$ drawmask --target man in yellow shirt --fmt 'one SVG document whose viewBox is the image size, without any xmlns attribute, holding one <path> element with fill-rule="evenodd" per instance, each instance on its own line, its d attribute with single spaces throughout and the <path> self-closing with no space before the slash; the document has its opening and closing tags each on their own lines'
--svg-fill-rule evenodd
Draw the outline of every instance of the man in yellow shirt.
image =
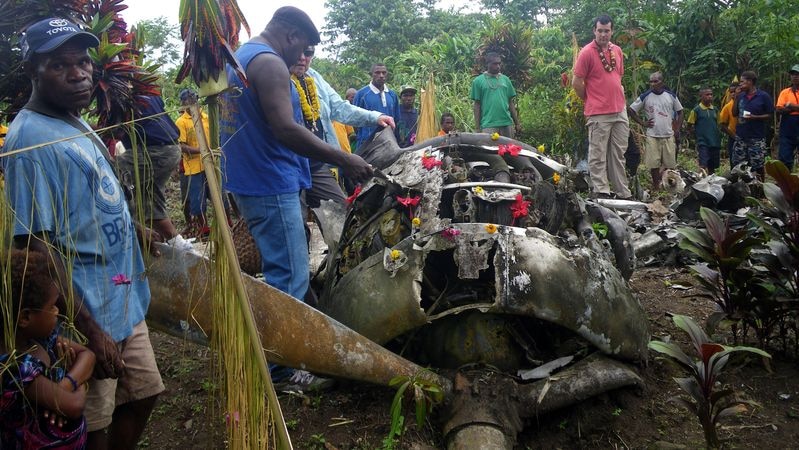
<svg viewBox="0 0 799 450">
<path fill-rule="evenodd" d="M 719 126 L 721 131 L 728 136 L 727 145 L 727 154 L 729 158 L 732 153 L 732 149 L 735 141 L 737 121 L 737 117 L 732 113 L 732 109 L 735 99 L 741 91 L 738 82 L 733 82 L 729 88 L 730 100 L 724 105 L 719 113 L 718 120 Z"/>
<path fill-rule="evenodd" d="M 180 99 L 183 113 L 175 122 L 179 132 L 179 143 L 181 148 L 184 173 L 187 184 L 187 191 L 183 200 L 187 202 L 190 216 L 187 234 L 192 237 L 206 237 L 210 230 L 208 226 L 205 214 L 206 208 L 206 181 L 198 142 L 195 131 L 194 123 L 188 105 L 197 102 L 197 94 L 189 89 L 183 89 L 180 93 Z M 206 140 L 210 142 L 208 118 L 206 112 L 201 112 L 201 119 L 205 134 Z"/>
<path fill-rule="evenodd" d="M 332 122 L 336 135 L 339 145 L 344 152 L 350 153 L 352 152 L 350 142 L 350 136 L 355 134 L 355 130 L 354 127 L 336 121 L 332 121 Z"/>
<path fill-rule="evenodd" d="M 8 131 L 8 129 L 6 125 L 2 124 L 0 124 L 0 148 L 2 148 L 4 144 L 5 138 Z"/>
</svg>

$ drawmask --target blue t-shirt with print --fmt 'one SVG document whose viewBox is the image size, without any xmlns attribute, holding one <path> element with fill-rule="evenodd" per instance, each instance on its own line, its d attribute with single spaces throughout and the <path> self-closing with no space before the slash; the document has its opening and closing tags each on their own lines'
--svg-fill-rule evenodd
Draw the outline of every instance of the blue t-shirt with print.
<svg viewBox="0 0 799 450">
<path fill-rule="evenodd" d="M 38 148 L 2 158 L 6 181 L 6 194 L 15 217 L 14 236 L 46 233 L 62 254 L 66 269 L 71 271 L 73 285 L 102 329 L 118 342 L 131 335 L 134 326 L 144 319 L 150 299 L 142 255 L 122 189 L 109 163 L 90 137 L 82 136 L 82 131 L 62 120 L 24 109 L 11 124 L 3 152 L 40 145 Z M 73 137 L 57 143 L 66 137 Z"/>
</svg>

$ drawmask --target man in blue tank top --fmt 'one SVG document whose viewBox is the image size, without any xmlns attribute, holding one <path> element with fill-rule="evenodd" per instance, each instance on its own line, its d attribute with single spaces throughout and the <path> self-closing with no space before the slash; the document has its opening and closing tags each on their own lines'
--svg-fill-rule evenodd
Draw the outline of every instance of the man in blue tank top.
<svg viewBox="0 0 799 450">
<path fill-rule="evenodd" d="M 289 67 L 295 64 L 306 47 L 320 43 L 319 32 L 305 12 L 293 7 L 282 7 L 276 11 L 265 30 L 240 47 L 236 56 L 246 73 L 250 85 L 245 87 L 228 65 L 227 73 L 230 83 L 243 89 L 241 96 L 221 95 L 220 132 L 223 152 L 222 169 L 224 188 L 232 193 L 261 254 L 263 274 L 269 284 L 299 299 L 305 296 L 309 282 L 308 253 L 300 205 L 300 191 L 311 187 L 308 157 L 339 167 L 345 175 L 357 183 L 372 176 L 372 167 L 358 156 L 343 152 L 324 142 L 303 126 L 298 94 L 290 80 Z M 299 385 L 303 383 L 312 374 L 296 370 Z"/>
</svg>

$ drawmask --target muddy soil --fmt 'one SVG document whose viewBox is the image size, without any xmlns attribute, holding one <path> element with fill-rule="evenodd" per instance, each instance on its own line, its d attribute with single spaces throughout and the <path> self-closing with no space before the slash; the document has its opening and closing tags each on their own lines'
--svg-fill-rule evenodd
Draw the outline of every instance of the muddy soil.
<svg viewBox="0 0 799 450">
<path fill-rule="evenodd" d="M 694 416 L 669 400 L 680 392 L 672 377 L 682 376 L 679 369 L 651 353 L 648 365 L 638 369 L 646 384 L 644 389 L 621 389 L 528 423 L 519 438 L 518 449 L 586 448 L 701 448 L 705 445 L 701 427 Z M 148 425 L 142 446 L 159 449 L 225 448 L 224 411 L 213 396 L 212 355 L 208 349 L 154 331 L 152 338 L 161 371 L 167 387 Z M 294 447 L 302 449 L 382 449 L 390 428 L 390 406 L 394 393 L 393 389 L 341 380 L 335 389 L 319 394 L 284 394 L 279 397 Z M 719 431 L 725 448 L 796 448 L 799 438 L 799 366 L 794 349 L 787 356 L 778 349 L 769 349 L 774 356 L 770 372 L 758 358 L 745 358 L 729 365 L 721 382 L 761 406 L 748 408 L 747 414 L 723 420 Z M 687 337 L 672 324 L 669 313 L 687 314 L 702 322 L 713 309 L 709 300 L 697 296 L 699 292 L 686 269 L 648 268 L 637 271 L 630 283 L 647 311 L 654 339 L 669 337 L 688 350 Z M 444 443 L 434 419 L 419 428 L 408 411 L 408 427 L 398 443 L 398 448 L 444 448 Z M 717 339 L 729 339 L 729 334 L 720 334 Z"/>
</svg>

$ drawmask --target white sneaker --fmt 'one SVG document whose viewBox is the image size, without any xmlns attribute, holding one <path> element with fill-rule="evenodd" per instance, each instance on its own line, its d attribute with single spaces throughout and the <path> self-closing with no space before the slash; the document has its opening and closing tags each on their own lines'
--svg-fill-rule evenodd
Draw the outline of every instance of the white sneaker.
<svg viewBox="0 0 799 450">
<path fill-rule="evenodd" d="M 316 392 L 328 390 L 336 384 L 334 379 L 320 377 L 304 370 L 295 370 L 293 374 L 289 377 L 287 381 L 275 383 L 275 390 L 282 392 Z"/>
<path fill-rule="evenodd" d="M 177 250 L 180 250 L 186 252 L 196 252 L 194 247 L 192 243 L 193 238 L 189 240 L 183 238 L 182 235 L 178 234 L 171 239 L 167 240 L 167 244 L 173 247 Z"/>
</svg>

